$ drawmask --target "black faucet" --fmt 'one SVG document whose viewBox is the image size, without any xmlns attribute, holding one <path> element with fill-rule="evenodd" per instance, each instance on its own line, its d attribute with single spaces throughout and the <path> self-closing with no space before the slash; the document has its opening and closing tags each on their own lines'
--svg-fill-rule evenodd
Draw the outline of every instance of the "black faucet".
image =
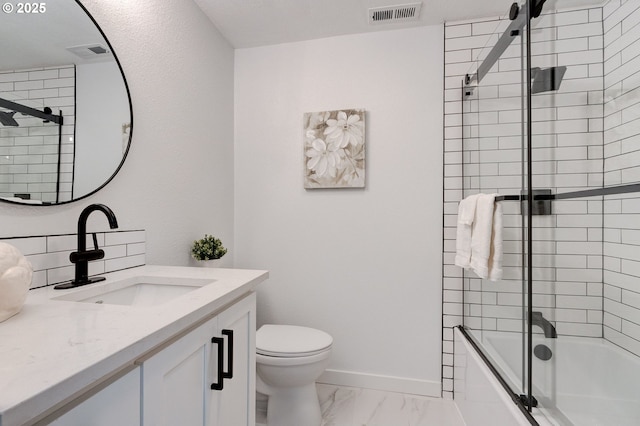
<svg viewBox="0 0 640 426">
<path fill-rule="evenodd" d="M 70 254 L 70 261 L 75 264 L 75 280 L 54 286 L 54 289 L 66 289 L 73 288 L 99 281 L 105 280 L 105 277 L 98 277 L 88 278 L 88 262 L 94 260 L 103 259 L 105 254 L 103 250 L 98 248 L 96 234 L 93 233 L 94 250 L 86 250 L 86 226 L 89 215 L 94 211 L 100 211 L 104 213 L 108 220 L 110 228 L 114 229 L 118 227 L 117 220 L 112 210 L 108 207 L 102 204 L 91 204 L 84 209 L 79 216 L 77 238 L 77 251 Z"/>
<path fill-rule="evenodd" d="M 556 328 L 546 319 L 543 317 L 541 312 L 535 311 L 531 313 L 531 324 L 536 325 L 542 328 L 546 338 L 557 338 Z"/>
</svg>

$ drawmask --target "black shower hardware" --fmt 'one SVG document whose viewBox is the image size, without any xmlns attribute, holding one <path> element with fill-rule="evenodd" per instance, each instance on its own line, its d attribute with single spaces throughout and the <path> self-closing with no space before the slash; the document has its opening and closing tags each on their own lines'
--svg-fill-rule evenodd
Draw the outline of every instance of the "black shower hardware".
<svg viewBox="0 0 640 426">
<path fill-rule="evenodd" d="M 5 126 L 19 126 L 18 122 L 13 118 L 15 111 L 11 112 L 4 112 L 0 111 L 0 123 Z"/>
<path fill-rule="evenodd" d="M 553 354 L 552 350 L 547 346 L 543 344 L 539 344 L 534 347 L 533 354 L 539 359 L 543 361 L 547 361 L 551 359 Z"/>
<path fill-rule="evenodd" d="M 531 206 L 532 210 L 531 215 L 552 215 L 552 210 L 551 199 L 548 197 L 552 195 L 551 189 L 535 189 L 531 191 L 533 195 L 533 200 Z M 525 216 L 528 214 L 528 202 L 523 202 L 521 202 L 521 214 Z M 527 195 L 528 191 L 522 189 L 521 194 L 521 199 L 525 201 L 528 199 Z M 545 200 L 542 196 L 546 196 Z"/>
<path fill-rule="evenodd" d="M 46 122 L 53 122 L 60 125 L 63 125 L 63 117 L 61 113 L 58 115 L 52 114 L 51 108 L 45 107 L 43 111 L 23 105 L 15 102 L 0 98 L 0 107 L 14 112 L 12 113 L 2 113 L 0 116 L 9 116 L 10 119 L 16 112 L 19 112 L 34 117 L 43 119 Z M 13 120 L 14 124 L 5 124 L 4 119 L 0 118 L 1 124 L 12 126 L 18 126 L 18 123 Z"/>
<path fill-rule="evenodd" d="M 541 13 L 543 9 L 544 4 L 547 0 L 531 0 L 527 3 L 530 5 L 530 13 L 532 18 L 538 18 Z"/>
<path fill-rule="evenodd" d="M 88 262 L 94 260 L 103 259 L 105 254 L 103 250 L 98 248 L 96 233 L 93 233 L 94 250 L 87 250 L 86 245 L 86 226 L 89 215 L 94 211 L 100 211 L 105 214 L 108 220 L 110 228 L 114 229 L 118 227 L 117 220 L 112 210 L 108 207 L 102 204 L 91 204 L 84 209 L 80 214 L 78 222 L 77 245 L 77 251 L 70 254 L 70 261 L 75 264 L 75 280 L 54 286 L 54 289 L 66 289 L 73 288 L 96 282 L 105 280 L 105 277 L 98 277 L 88 278 Z"/>
<path fill-rule="evenodd" d="M 512 3 L 509 13 L 509 18 L 511 21 L 515 20 L 518 16 L 520 11 L 519 6 L 517 2 L 513 2 L 515 3 Z"/>
<path fill-rule="evenodd" d="M 542 328 L 546 338 L 557 338 L 556 328 L 546 319 L 543 316 L 541 312 L 537 311 L 531 312 L 530 321 L 532 324 L 538 326 Z"/>
<path fill-rule="evenodd" d="M 527 23 L 527 18 L 526 7 L 529 7 L 530 15 L 531 18 L 537 18 L 541 13 L 546 0 L 529 0 L 526 4 L 521 7 L 517 13 L 514 9 L 518 6 L 512 6 L 509 15 L 513 17 L 509 26 L 504 32 L 494 46 L 487 56 L 479 66 L 475 74 L 465 76 L 465 83 L 469 84 L 474 81 L 480 83 L 485 76 L 502 55 L 512 42 L 515 36 L 519 35 L 521 31 Z"/>
<path fill-rule="evenodd" d="M 542 68 L 532 68 L 531 70 L 532 82 L 531 93 L 534 94 L 550 91 L 554 91 L 558 90 L 567 68 L 566 66 L 560 66 L 556 67 L 553 67 L 541 69 Z"/>
<path fill-rule="evenodd" d="M 596 196 L 613 195 L 640 192 L 640 184 L 630 184 L 626 185 L 614 186 L 585 190 L 575 191 L 564 193 L 554 194 L 547 192 L 538 195 L 534 189 L 533 193 L 533 201 L 546 200 L 553 200 L 570 199 Z M 495 197 L 495 201 L 524 201 L 528 199 L 525 193 L 522 195 L 499 195 Z"/>
</svg>

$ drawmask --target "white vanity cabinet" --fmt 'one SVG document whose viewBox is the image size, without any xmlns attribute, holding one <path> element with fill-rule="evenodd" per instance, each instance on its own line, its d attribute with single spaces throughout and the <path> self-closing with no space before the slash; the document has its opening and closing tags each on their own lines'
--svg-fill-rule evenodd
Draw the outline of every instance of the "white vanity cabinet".
<svg viewBox="0 0 640 426">
<path fill-rule="evenodd" d="M 191 426 L 254 426 L 255 419 L 255 292 L 244 298 L 142 362 L 142 426 L 178 425 Z"/>
<path fill-rule="evenodd" d="M 50 423 L 47 421 L 43 422 L 54 426 L 111 426 L 115 425 L 126 426 L 134 426 L 140 423 L 141 396 L 140 379 L 140 366 L 136 368 L 126 374 L 93 395 Z"/>
<path fill-rule="evenodd" d="M 146 265 L 107 274 L 105 281 L 61 293 L 50 286 L 31 290 L 23 311 L 0 325 L 0 366 L 12 366 L 0 370 L 0 426 L 37 426 L 53 424 L 57 426 L 95 426 L 186 425 L 255 426 L 255 331 L 256 291 L 259 284 L 268 278 L 268 271 L 224 268 L 201 268 L 155 265 Z M 109 295 L 115 290 L 132 289 L 139 284 L 154 291 L 143 300 L 153 300 L 155 304 L 143 304 L 138 298 L 102 299 L 103 303 L 88 303 L 92 295 Z M 177 285 L 192 287 L 188 292 L 174 295 L 167 300 L 158 301 L 152 297 L 156 292 Z"/>
<path fill-rule="evenodd" d="M 219 391 L 212 391 L 210 395 L 212 399 L 209 425 L 228 426 L 255 426 L 255 381 L 256 375 L 255 352 L 255 334 L 256 330 L 255 307 L 256 300 L 255 293 L 227 309 L 218 316 L 218 328 L 221 333 L 225 330 L 233 331 L 233 341 L 232 378 L 223 378 L 223 389 Z M 229 351 L 224 350 L 224 366 L 229 366 L 228 355 Z M 229 342 L 228 333 L 224 336 L 226 349 Z"/>
</svg>

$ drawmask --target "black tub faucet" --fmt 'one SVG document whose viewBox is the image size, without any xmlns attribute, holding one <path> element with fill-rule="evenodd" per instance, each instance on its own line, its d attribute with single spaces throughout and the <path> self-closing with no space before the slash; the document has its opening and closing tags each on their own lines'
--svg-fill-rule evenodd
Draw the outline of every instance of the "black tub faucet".
<svg viewBox="0 0 640 426">
<path fill-rule="evenodd" d="M 556 328 L 546 319 L 543 317 L 541 312 L 535 311 L 531 313 L 531 324 L 536 325 L 542 328 L 546 338 L 557 338 Z"/>
<path fill-rule="evenodd" d="M 91 251 L 86 249 L 86 226 L 89 215 L 94 211 L 100 211 L 104 213 L 108 220 L 110 228 L 114 229 L 118 227 L 116 216 L 110 208 L 102 204 L 91 204 L 84 209 L 79 216 L 77 238 L 77 251 L 70 253 L 70 261 L 75 264 L 75 280 L 54 286 L 54 289 L 68 289 L 104 280 L 104 277 L 98 277 L 88 278 L 88 262 L 94 260 L 103 259 L 105 254 L 103 250 L 98 248 L 97 240 L 95 232 L 93 236 L 94 247 Z"/>
</svg>

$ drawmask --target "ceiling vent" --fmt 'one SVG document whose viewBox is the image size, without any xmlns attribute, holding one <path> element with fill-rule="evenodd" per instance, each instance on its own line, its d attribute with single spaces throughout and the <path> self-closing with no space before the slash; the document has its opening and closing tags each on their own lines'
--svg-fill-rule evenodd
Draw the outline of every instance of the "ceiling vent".
<svg viewBox="0 0 640 426">
<path fill-rule="evenodd" d="M 104 56 L 109 56 L 110 52 L 107 48 L 99 44 L 93 44 L 91 45 L 83 45 L 71 47 L 67 48 L 67 50 L 76 55 L 84 59 L 92 59 Z"/>
<path fill-rule="evenodd" d="M 369 19 L 369 24 L 375 24 L 399 22 L 412 21 L 416 21 L 418 20 L 422 3 L 418 2 L 419 3 L 414 3 L 399 5 L 382 7 L 370 8 L 368 13 Z"/>
</svg>

